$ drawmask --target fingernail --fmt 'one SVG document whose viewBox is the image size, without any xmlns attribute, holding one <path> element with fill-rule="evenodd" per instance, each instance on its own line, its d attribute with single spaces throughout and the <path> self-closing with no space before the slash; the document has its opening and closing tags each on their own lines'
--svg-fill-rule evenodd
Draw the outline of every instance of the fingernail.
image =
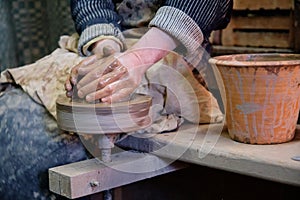
<svg viewBox="0 0 300 200">
<path fill-rule="evenodd" d="M 93 98 L 89 95 L 86 96 L 86 101 L 91 101 L 92 99 Z"/>
<path fill-rule="evenodd" d="M 66 96 L 69 97 L 71 97 L 72 96 L 72 92 L 66 92 Z"/>
<path fill-rule="evenodd" d="M 108 102 L 108 98 L 102 98 L 101 101 L 104 102 Z"/>
</svg>

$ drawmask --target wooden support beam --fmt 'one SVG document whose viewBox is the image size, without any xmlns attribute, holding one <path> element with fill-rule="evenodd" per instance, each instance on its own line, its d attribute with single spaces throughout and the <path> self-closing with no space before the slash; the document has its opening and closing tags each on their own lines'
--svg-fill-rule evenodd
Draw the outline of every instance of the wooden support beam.
<svg viewBox="0 0 300 200">
<path fill-rule="evenodd" d="M 159 158 L 158 156 L 143 153 L 131 152 L 123 152 L 112 155 L 112 163 L 104 163 L 98 159 L 92 159 L 49 169 L 49 182 L 50 190 L 55 193 L 66 197 L 72 199 L 81 197 L 93 194 L 139 181 L 178 170 L 186 167 L 189 165 L 179 162 L 172 162 L 172 160 Z"/>
</svg>

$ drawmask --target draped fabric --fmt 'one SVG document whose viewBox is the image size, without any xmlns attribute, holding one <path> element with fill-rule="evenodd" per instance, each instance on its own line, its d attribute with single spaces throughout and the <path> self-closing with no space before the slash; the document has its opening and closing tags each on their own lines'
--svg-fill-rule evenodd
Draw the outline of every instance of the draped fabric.
<svg viewBox="0 0 300 200">
<path fill-rule="evenodd" d="M 69 0 L 0 0 L 0 30 L 1 34 L 0 41 L 0 70 L 2 71 L 8 68 L 12 68 L 26 64 L 32 63 L 50 53 L 58 47 L 58 41 L 60 36 L 66 34 L 70 35 L 75 32 L 74 24 L 70 12 L 70 4 Z"/>
</svg>

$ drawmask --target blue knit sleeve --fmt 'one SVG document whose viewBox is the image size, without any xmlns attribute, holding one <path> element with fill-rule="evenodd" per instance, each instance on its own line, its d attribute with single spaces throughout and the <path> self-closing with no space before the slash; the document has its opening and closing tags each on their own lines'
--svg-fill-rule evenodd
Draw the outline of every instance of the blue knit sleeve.
<svg viewBox="0 0 300 200">
<path fill-rule="evenodd" d="M 210 35 L 213 30 L 221 29 L 225 27 L 230 20 L 231 12 L 233 4 L 233 0 L 165 0 L 164 4 L 157 12 L 155 16 L 150 23 L 149 26 L 154 26 L 159 28 L 163 30 L 171 35 L 177 39 L 183 44 L 186 49 L 188 53 L 193 52 L 207 42 Z"/>
<path fill-rule="evenodd" d="M 75 23 L 75 28 L 80 35 L 82 31 L 88 27 L 94 25 L 94 24 L 107 23 L 107 24 L 111 23 L 115 25 L 116 27 L 120 28 L 119 24 L 121 19 L 115 11 L 115 7 L 112 1 L 110 0 L 71 0 L 71 11 L 72 17 Z"/>
<path fill-rule="evenodd" d="M 165 6 L 170 6 L 178 9 L 182 11 L 189 16 L 198 24 L 204 35 L 210 34 L 212 30 L 220 29 L 227 25 L 230 19 L 231 11 L 233 4 L 233 0 L 165 0 Z"/>
<path fill-rule="evenodd" d="M 83 46 L 95 38 L 99 36 L 113 36 L 123 43 L 124 39 L 122 34 L 120 25 L 121 19 L 117 13 L 116 13 L 114 4 L 112 0 L 71 0 L 71 11 L 72 17 L 75 23 L 75 27 L 80 36 L 78 44 L 78 51 L 80 55 L 85 56 L 89 56 L 90 52 L 86 55 L 83 51 Z"/>
</svg>

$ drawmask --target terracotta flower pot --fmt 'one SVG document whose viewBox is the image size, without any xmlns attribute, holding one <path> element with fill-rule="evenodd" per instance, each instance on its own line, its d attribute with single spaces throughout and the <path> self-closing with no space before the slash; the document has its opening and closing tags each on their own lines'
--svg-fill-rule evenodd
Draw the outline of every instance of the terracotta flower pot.
<svg viewBox="0 0 300 200">
<path fill-rule="evenodd" d="M 299 111 L 300 99 L 300 54 L 238 54 L 234 55 L 218 56 L 210 59 L 210 63 L 217 68 L 222 78 L 225 90 L 226 98 L 223 100 L 226 106 L 226 120 L 229 134 L 232 139 L 240 142 L 254 144 L 270 144 L 287 142 L 294 138 Z"/>
</svg>

